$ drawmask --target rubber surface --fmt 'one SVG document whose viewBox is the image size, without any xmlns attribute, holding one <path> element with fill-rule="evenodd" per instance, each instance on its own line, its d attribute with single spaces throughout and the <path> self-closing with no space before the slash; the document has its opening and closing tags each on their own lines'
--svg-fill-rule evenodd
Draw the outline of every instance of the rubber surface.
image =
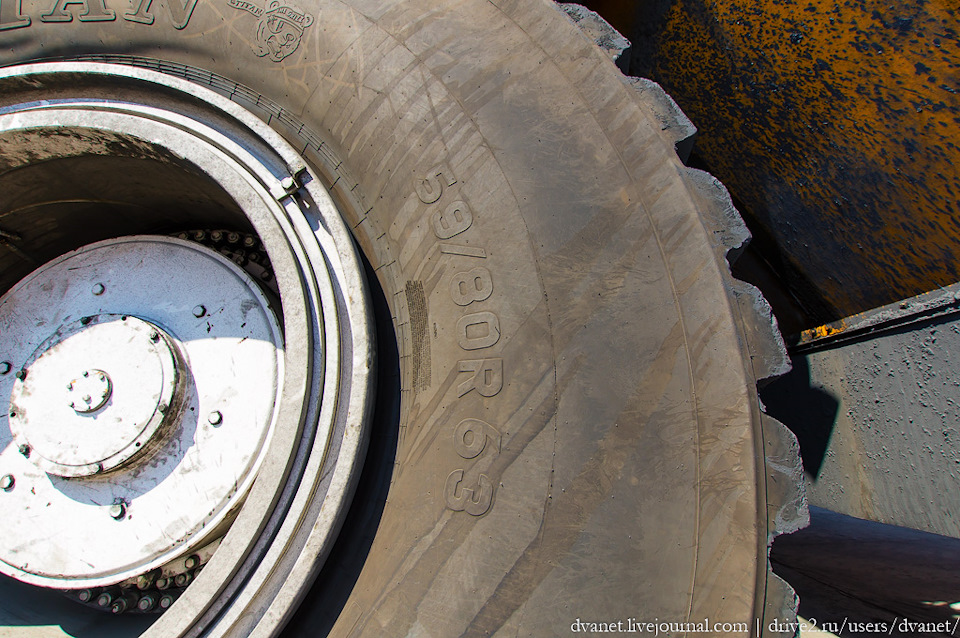
<svg viewBox="0 0 960 638">
<path fill-rule="evenodd" d="M 20 9 L 1 0 L 0 64 L 77 54 L 105 61 L 151 66 L 214 88 L 267 119 L 321 172 L 382 287 L 398 338 L 401 395 L 395 466 L 385 506 L 375 528 L 343 531 L 374 536 L 349 598 L 329 610 L 324 599 L 310 599 L 293 629 L 311 632 L 333 612 L 333 635 L 561 635 L 576 621 L 644 620 L 746 623 L 752 629 L 793 601 L 777 584 L 768 591 L 767 547 L 779 516 L 787 529 L 804 517 L 795 490 L 796 451 L 771 427 L 764 434 L 754 380 L 782 368 L 768 316 L 747 287 L 733 289 L 724 254 L 746 238 L 725 193 L 716 183 L 683 167 L 656 114 L 611 62 L 557 8 L 546 2 L 318 2 L 300 6 L 218 1 L 144 7 L 22 2 Z M 267 36 L 278 26 L 291 35 L 283 49 Z M 761 358 L 752 360 L 748 342 L 760 344 Z M 765 456 L 783 456 L 781 465 L 766 465 Z"/>
</svg>

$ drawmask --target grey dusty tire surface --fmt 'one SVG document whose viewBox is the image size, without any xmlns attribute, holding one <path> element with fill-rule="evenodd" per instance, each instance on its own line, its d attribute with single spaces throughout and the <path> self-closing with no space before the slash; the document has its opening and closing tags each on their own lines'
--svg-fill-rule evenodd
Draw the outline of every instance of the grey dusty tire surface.
<svg viewBox="0 0 960 638">
<path fill-rule="evenodd" d="M 768 309 L 755 289 L 730 277 L 726 255 L 748 239 L 722 185 L 680 163 L 674 148 L 689 128 L 654 84 L 630 82 L 562 10 L 542 0 L 491 2 L 217 0 L 120 3 L 115 0 L 0 0 L 0 64 L 11 67 L 54 58 L 149 74 L 113 96 L 101 81 L 88 90 L 105 99 L 139 100 L 155 73 L 178 84 L 155 95 L 198 86 L 197 104 L 176 98 L 176 109 L 231 137 L 236 127 L 205 113 L 215 94 L 275 130 L 286 141 L 272 146 L 297 180 L 277 201 L 329 199 L 362 253 L 381 328 L 379 385 L 371 417 L 351 413 L 358 439 L 371 438 L 364 471 L 362 440 L 337 507 L 322 504 L 324 491 L 302 488 L 303 511 L 284 540 L 282 497 L 246 505 L 277 524 L 258 535 L 233 529 L 196 583 L 147 631 L 153 635 L 267 635 L 278 632 L 343 635 L 566 635 L 574 622 L 622 620 L 673 622 L 745 623 L 751 633 L 793 613 L 793 593 L 769 572 L 767 549 L 775 534 L 800 527 L 804 519 L 796 445 L 781 426 L 761 413 L 755 382 L 785 371 L 785 357 Z M 1 265 L 17 279 L 54 255 L 112 234 L 101 222 L 98 236 L 70 246 L 63 229 L 98 219 L 96 206 L 71 208 L 64 228 L 36 225 L 30 214 L 56 204 L 39 183 L 29 206 L 0 199 Z M 141 174 L 97 172 L 91 191 L 120 192 L 129 180 L 153 196 L 193 188 L 193 177 L 171 184 L 168 173 L 155 167 Z M 331 294 L 341 312 L 342 361 L 351 358 L 350 334 L 374 328 L 344 320 L 365 294 L 358 278 Z M 172 198 L 176 211 L 149 233 L 191 229 L 190 198 Z M 21 85 L 24 97 L 56 88 L 57 99 L 70 98 L 69 81 Z M 357 360 L 336 378 L 360 384 Z M 212 195 L 197 208 L 211 218 L 219 200 Z M 395 376 L 387 352 L 392 338 L 400 352 Z M 101 636 L 115 619 L 106 617 L 90 632 Z M 278 477 L 279 491 L 307 485 Z M 83 66 L 68 71 L 85 87 Z M 347 392 L 336 406 L 353 405 Z"/>
</svg>

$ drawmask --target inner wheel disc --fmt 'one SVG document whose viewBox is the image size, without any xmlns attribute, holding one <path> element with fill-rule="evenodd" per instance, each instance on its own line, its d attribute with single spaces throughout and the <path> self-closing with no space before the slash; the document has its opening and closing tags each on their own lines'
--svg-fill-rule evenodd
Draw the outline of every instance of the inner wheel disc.
<svg viewBox="0 0 960 638">
<path fill-rule="evenodd" d="M 0 430 L 0 474 L 12 477 L 13 488 L 1 493 L 4 508 L 25 514 L 0 518 L 0 571 L 30 583 L 68 587 L 108 585 L 145 573 L 200 550 L 235 512 L 250 488 L 273 430 L 282 374 L 282 331 L 265 295 L 243 270 L 214 251 L 186 241 L 164 237 L 136 236 L 97 243 L 74 251 L 38 269 L 0 299 L 0 333 L 7 335 L 7 355 L 12 372 L 0 377 L 0 394 L 10 398 L 5 427 Z"/>
<path fill-rule="evenodd" d="M 101 314 L 73 322 L 59 329 L 30 357 L 13 389 L 9 414 L 10 427 L 18 446 L 26 446 L 34 463 L 49 474 L 66 477 L 81 477 L 108 471 L 133 461 L 150 447 L 156 447 L 180 417 L 178 408 L 184 397 L 181 356 L 174 340 L 159 327 L 132 316 Z M 63 390 L 65 371 L 83 369 L 72 378 Z M 95 367 L 84 366 L 95 361 Z"/>
</svg>

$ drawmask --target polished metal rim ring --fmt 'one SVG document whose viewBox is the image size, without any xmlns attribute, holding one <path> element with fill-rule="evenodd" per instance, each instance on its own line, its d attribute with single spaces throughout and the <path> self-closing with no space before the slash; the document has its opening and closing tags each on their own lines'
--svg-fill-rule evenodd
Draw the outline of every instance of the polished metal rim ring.
<svg viewBox="0 0 960 638">
<path fill-rule="evenodd" d="M 2 402 L 12 398 L 4 423 L 8 450 L 39 479 L 80 489 L 84 481 L 103 482 L 148 468 L 168 446 L 189 448 L 195 441 L 176 438 L 186 431 L 227 433 L 235 403 L 204 400 L 197 348 L 205 339 L 184 327 L 216 324 L 221 304 L 188 294 L 173 277 L 158 298 L 135 292 L 162 272 L 162 265 L 141 274 L 111 253 L 121 248 L 135 255 L 174 251 L 171 264 L 188 254 L 214 264 L 246 288 L 244 312 L 255 312 L 263 330 L 253 339 L 276 348 L 276 366 L 263 379 L 275 396 L 261 402 L 255 438 L 263 447 L 242 454 L 250 463 L 238 474 L 237 495 L 204 522 L 205 534 L 141 561 L 128 557 L 106 570 L 36 570 L 3 557 L 1 570 L 31 584 L 64 589 L 136 583 L 187 573 L 190 585 L 148 631 L 157 636 L 270 632 L 280 625 L 312 581 L 341 526 L 360 469 L 373 390 L 374 346 L 364 276 L 352 240 L 332 199 L 294 149 L 268 126 L 238 105 L 194 84 L 147 70 L 114 65 L 77 62 L 27 65 L 0 71 L 0 164 L 39 177 L 65 206 L 40 211 L 74 230 L 80 244 L 22 278 L 21 290 L 43 273 L 97 253 L 119 259 L 112 275 L 72 281 L 90 309 L 65 307 L 57 317 L 69 338 L 53 336 L 53 325 L 33 331 L 16 355 L 2 354 L 13 373 L 3 376 Z M 54 434 L 25 420 L 21 404 L 34 380 L 28 366 L 48 369 L 56 410 L 85 427 L 127 398 L 131 371 L 113 374 L 80 346 L 61 356 L 72 341 L 93 330 L 105 339 L 129 335 L 131 357 L 157 361 L 140 376 L 149 387 L 119 419 L 127 430 L 114 430 L 80 452 L 66 454 L 50 443 Z M 188 228 L 240 227 L 263 246 L 270 263 L 270 285 L 255 282 L 243 269 L 206 247 L 170 236 Z M 45 166 L 57 163 L 106 178 L 103 166 L 130 167 L 129 183 L 101 201 L 74 205 L 84 197 L 83 186 L 50 177 Z M 147 210 L 141 219 L 122 214 L 114 225 L 100 221 L 166 187 L 149 181 L 152 174 L 198 188 L 177 188 L 175 212 Z M 138 499 L 115 495 L 110 503 L 98 503 L 103 522 L 118 526 L 137 519 Z M 198 286 L 217 287 L 216 282 L 203 282 L 207 268 L 194 268 L 184 276 Z M 20 452 L 32 440 L 42 442 L 32 460 Z M 251 327 L 232 320 L 234 343 Z M 127 280 L 127 301 L 120 302 L 112 293 Z M 230 370 L 234 376 L 257 380 L 257 371 Z M 51 234 L 49 250 L 70 240 Z M 0 497 L 24 493 L 23 480 Z M 239 367 L 270 367 L 236 360 Z M 15 285 L 4 299 L 17 300 Z M 4 330 L 4 349 L 14 350 Z"/>
</svg>

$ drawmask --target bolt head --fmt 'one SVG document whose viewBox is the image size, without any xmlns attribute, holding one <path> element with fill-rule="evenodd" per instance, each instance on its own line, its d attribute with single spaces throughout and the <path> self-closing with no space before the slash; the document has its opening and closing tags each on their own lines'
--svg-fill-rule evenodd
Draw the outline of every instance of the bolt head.
<svg viewBox="0 0 960 638">
<path fill-rule="evenodd" d="M 15 376 L 18 380 L 22 381 L 26 378 L 27 374 L 26 370 L 22 369 L 17 371 Z"/>
<path fill-rule="evenodd" d="M 92 288 L 92 294 L 96 296 L 102 295 L 105 290 L 105 286 L 101 283 L 96 283 Z"/>
<path fill-rule="evenodd" d="M 212 425 L 216 426 L 221 424 L 223 420 L 222 412 L 218 411 L 212 411 L 208 416 L 208 422 Z"/>
<path fill-rule="evenodd" d="M 0 489 L 7 491 L 12 490 L 15 484 L 15 478 L 12 474 L 7 474 L 0 478 Z"/>
<path fill-rule="evenodd" d="M 22 456 L 29 458 L 31 451 L 30 445 L 25 444 L 21 444 L 18 449 L 18 450 Z"/>
<path fill-rule="evenodd" d="M 184 566 L 185 564 L 186 569 L 190 570 L 196 568 L 200 563 L 200 558 L 196 555 L 192 555 L 185 559 Z"/>
<path fill-rule="evenodd" d="M 284 177 L 281 181 L 281 187 L 288 193 L 296 189 L 296 182 L 292 177 L 288 176 L 289 177 Z"/>
<path fill-rule="evenodd" d="M 7 375 L 12 369 L 12 363 L 5 361 L 0 362 L 0 375 Z"/>
<path fill-rule="evenodd" d="M 126 513 L 126 509 L 124 503 L 115 503 L 109 507 L 109 512 L 110 516 L 116 520 L 120 520 L 124 517 Z"/>
<path fill-rule="evenodd" d="M 206 314 L 206 310 L 205 306 L 201 305 L 196 305 L 193 309 L 193 315 L 197 318 L 201 318 Z"/>
</svg>

